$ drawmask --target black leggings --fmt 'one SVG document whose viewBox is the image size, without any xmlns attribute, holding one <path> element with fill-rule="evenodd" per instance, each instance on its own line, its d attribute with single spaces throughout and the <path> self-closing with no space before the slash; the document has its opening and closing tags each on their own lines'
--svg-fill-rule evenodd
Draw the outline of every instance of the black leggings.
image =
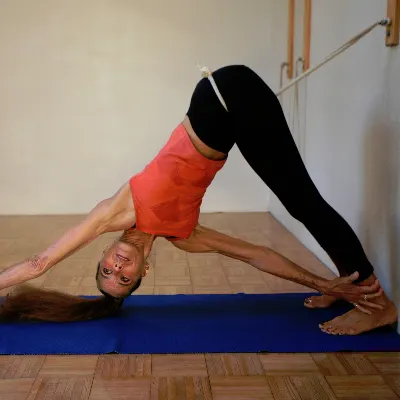
<svg viewBox="0 0 400 400">
<path fill-rule="evenodd" d="M 249 165 L 275 194 L 289 213 L 307 228 L 336 265 L 341 275 L 349 275 L 356 271 L 360 274 L 358 282 L 365 280 L 373 273 L 373 268 L 366 255 L 359 240 L 349 225 L 323 198 L 312 181 L 307 171 L 293 139 L 280 104 L 276 96 L 261 78 L 249 68 L 238 65 L 224 67 L 214 72 L 213 77 L 226 103 L 229 112 L 222 105 L 207 78 L 202 79 L 195 88 L 187 114 L 195 132 L 202 141 L 211 148 L 226 153 L 236 144 Z"/>
</svg>

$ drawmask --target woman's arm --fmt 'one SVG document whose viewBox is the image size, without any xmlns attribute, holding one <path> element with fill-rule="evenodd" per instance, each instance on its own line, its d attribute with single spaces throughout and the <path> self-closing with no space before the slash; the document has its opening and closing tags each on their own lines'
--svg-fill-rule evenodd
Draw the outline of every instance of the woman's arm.
<svg viewBox="0 0 400 400">
<path fill-rule="evenodd" d="M 135 214 L 129 184 L 125 184 L 113 197 L 104 200 L 97 204 L 83 220 L 78 224 L 70 229 L 63 235 L 52 245 L 40 253 L 12 266 L 4 271 L 0 274 L 0 290 L 12 286 L 16 285 L 35 278 L 43 274 L 53 266 L 87 245 L 103 233 L 122 230 L 129 228 L 135 223 Z"/>
<path fill-rule="evenodd" d="M 271 249 L 249 243 L 201 226 L 197 226 L 190 238 L 185 240 L 173 241 L 172 244 L 184 251 L 191 252 L 215 252 L 236 259 L 240 260 L 260 270 L 281 278 L 292 281 L 316 290 L 322 293 L 338 297 L 353 303 L 362 304 L 371 307 L 371 303 L 364 299 L 364 295 L 368 294 L 368 299 L 378 296 L 380 286 L 377 280 L 372 286 L 357 286 L 351 282 L 357 280 L 357 275 L 329 280 L 320 277 L 302 268 Z"/>
</svg>

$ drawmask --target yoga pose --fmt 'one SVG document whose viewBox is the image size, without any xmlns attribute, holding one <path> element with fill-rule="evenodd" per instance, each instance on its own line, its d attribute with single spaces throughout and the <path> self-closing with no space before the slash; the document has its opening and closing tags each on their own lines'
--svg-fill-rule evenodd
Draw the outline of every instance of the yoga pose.
<svg viewBox="0 0 400 400">
<path fill-rule="evenodd" d="M 180 249 L 189 252 L 214 252 L 243 261 L 262 271 L 316 290 L 323 295 L 305 300 L 306 307 L 327 307 L 337 299 L 343 299 L 355 305 L 353 310 L 319 326 L 324 332 L 332 334 L 358 334 L 397 321 L 397 310 L 382 289 L 356 235 L 340 215 L 323 199 L 310 178 L 291 135 L 278 99 L 262 79 L 247 66 L 225 66 L 212 73 L 218 89 L 205 77 L 198 82 L 183 120 L 173 132 L 168 141 L 155 158 L 140 172 L 123 185 L 116 194 L 96 205 L 83 221 L 65 233 L 55 244 L 29 259 L 12 266 L 0 274 L 0 290 L 41 276 L 53 266 L 104 233 L 122 231 L 121 235 L 104 253 L 97 266 L 96 278 L 98 287 L 103 296 L 95 299 L 85 299 L 56 292 L 31 289 L 7 296 L 1 307 L 0 316 L 3 320 L 18 320 L 25 319 L 59 321 L 84 320 L 108 316 L 119 310 L 125 298 L 138 288 L 148 269 L 146 260 L 156 238 L 164 238 Z M 224 165 L 234 144 L 261 180 L 275 193 L 289 213 L 306 227 L 335 263 L 341 276 L 331 280 L 324 279 L 305 270 L 271 249 L 234 238 L 199 225 L 198 219 L 204 194 L 218 172 Z M 217 96 L 222 93 L 223 101 Z"/>
</svg>

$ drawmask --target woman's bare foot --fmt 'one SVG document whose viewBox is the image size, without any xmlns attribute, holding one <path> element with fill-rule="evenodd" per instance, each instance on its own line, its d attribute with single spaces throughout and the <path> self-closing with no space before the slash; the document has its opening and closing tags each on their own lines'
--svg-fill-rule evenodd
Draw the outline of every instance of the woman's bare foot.
<svg viewBox="0 0 400 400">
<path fill-rule="evenodd" d="M 319 325 L 321 330 L 326 333 L 336 335 L 356 335 L 373 330 L 374 329 L 392 324 L 396 322 L 398 318 L 398 313 L 394 304 L 383 291 L 379 296 L 370 298 L 369 301 L 381 307 L 381 309 L 374 309 L 368 314 L 356 308 L 330 321 Z M 375 275 L 371 275 L 367 280 L 363 281 L 360 285 L 371 285 L 376 279 Z"/>
<path fill-rule="evenodd" d="M 396 308 L 393 302 L 388 300 L 384 310 L 375 311 L 371 314 L 367 314 L 361 311 L 356 308 L 330 321 L 319 325 L 321 330 L 326 333 L 336 335 L 357 335 L 381 327 L 393 324 L 397 321 L 398 315 Z"/>
<path fill-rule="evenodd" d="M 304 306 L 308 308 L 327 308 L 331 306 L 337 299 L 336 297 L 327 295 L 321 295 L 319 296 L 312 296 L 306 299 L 304 303 Z"/>
<path fill-rule="evenodd" d="M 304 303 L 304 306 L 308 308 L 328 308 L 337 301 L 337 298 L 333 296 L 325 295 L 321 295 L 319 296 L 312 296 L 306 299 Z M 343 271 L 340 271 L 340 277 L 347 276 Z"/>
</svg>

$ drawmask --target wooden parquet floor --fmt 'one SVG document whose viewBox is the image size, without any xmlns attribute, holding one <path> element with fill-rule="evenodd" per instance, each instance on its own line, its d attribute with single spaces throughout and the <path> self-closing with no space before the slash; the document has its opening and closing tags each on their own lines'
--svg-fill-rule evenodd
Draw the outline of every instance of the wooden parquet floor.
<svg viewBox="0 0 400 400">
<path fill-rule="evenodd" d="M 0 400 L 125 400 L 213 400 L 236 400 L 271 399 L 279 400 L 370 399 L 396 399 L 400 397 L 400 353 L 330 353 L 326 354 L 227 354 L 60 356 L 0 356 Z M 151 255 L 151 271 L 136 294 L 225 293 L 250 293 L 309 292 L 308 288 L 267 275 L 243 263 L 213 254 L 187 254 L 176 249 L 167 241 L 157 240 Z M 325 277 L 333 277 L 332 273 L 270 215 L 266 213 L 219 213 L 201 215 L 201 224 L 242 239 L 269 246 L 305 268 Z M 45 248 L 68 228 L 83 216 L 0 216 L 0 270 L 5 268 Z M 98 295 L 94 275 L 96 263 L 104 247 L 114 239 L 116 235 L 106 235 L 53 268 L 50 272 L 30 283 L 35 285 L 81 295 Z"/>
</svg>

